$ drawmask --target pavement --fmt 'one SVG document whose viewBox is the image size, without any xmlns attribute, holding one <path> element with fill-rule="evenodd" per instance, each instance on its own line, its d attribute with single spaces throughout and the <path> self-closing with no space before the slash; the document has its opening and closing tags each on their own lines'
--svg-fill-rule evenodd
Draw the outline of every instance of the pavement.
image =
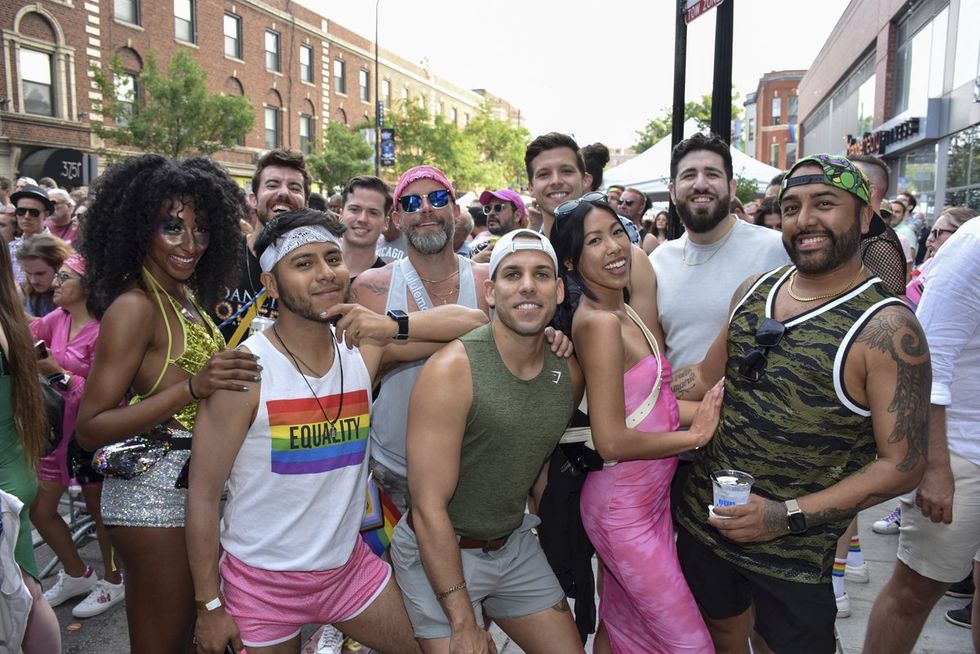
<svg viewBox="0 0 980 654">
<path fill-rule="evenodd" d="M 862 512 L 858 518 L 863 554 L 869 566 L 871 579 L 869 584 L 848 584 L 847 589 L 851 605 L 851 616 L 837 621 L 839 652 L 843 654 L 857 654 L 861 652 L 869 614 L 873 603 L 890 576 L 894 565 L 898 536 L 886 536 L 873 533 L 870 524 L 890 511 L 894 503 L 890 502 Z M 127 654 L 129 650 L 124 603 L 120 603 L 102 615 L 80 621 L 71 616 L 71 607 L 83 598 L 79 597 L 54 609 L 62 627 L 63 649 L 64 654 Z M 947 623 L 944 618 L 945 611 L 965 606 L 966 600 L 943 597 L 932 612 L 914 650 L 914 654 L 974 654 L 970 630 Z M 97 544 L 92 539 L 84 542 L 80 550 L 83 560 L 94 567 L 101 576 L 103 571 Z M 493 633 L 500 654 L 522 654 L 522 650 L 494 626 Z M 53 556 L 49 548 L 42 543 L 36 550 L 39 567 L 43 567 Z M 49 588 L 55 581 L 55 573 L 43 580 L 44 587 Z M 306 628 L 303 634 L 312 634 L 313 628 Z M 590 640 L 585 651 L 592 651 Z"/>
</svg>

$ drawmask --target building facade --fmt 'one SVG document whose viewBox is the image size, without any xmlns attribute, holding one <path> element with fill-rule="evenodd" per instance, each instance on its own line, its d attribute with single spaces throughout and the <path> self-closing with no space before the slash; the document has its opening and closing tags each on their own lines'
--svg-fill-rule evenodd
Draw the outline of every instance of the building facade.
<svg viewBox="0 0 980 654">
<path fill-rule="evenodd" d="M 978 0 L 852 0 L 800 85 L 800 111 L 803 152 L 865 153 L 879 155 L 892 170 L 889 196 L 907 188 L 918 196 L 920 209 L 928 215 L 948 203 L 980 209 L 980 7 Z"/>
<path fill-rule="evenodd" d="M 93 66 L 108 73 L 112 61 L 119 61 L 125 74 L 113 81 L 120 94 L 130 90 L 139 98 L 138 78 L 151 51 L 163 70 L 177 50 L 187 50 L 208 74 L 209 91 L 249 97 L 256 112 L 254 128 L 232 149 L 214 154 L 242 186 L 247 186 L 257 158 L 270 148 L 283 147 L 309 152 L 316 148 L 326 120 L 334 120 L 352 128 L 374 123 L 377 97 L 390 109 L 399 101 L 415 102 L 463 128 L 489 98 L 496 113 L 518 122 L 520 111 L 484 90 L 472 91 L 430 74 L 428 70 L 381 48 L 377 51 L 377 70 L 373 42 L 290 0 L 46 0 L 0 3 L 0 176 L 51 176 L 65 188 L 85 185 L 98 174 L 99 162 L 93 154 L 106 145 L 91 130 L 91 124 L 107 120 L 95 110 L 102 98 L 91 74 Z"/>
<path fill-rule="evenodd" d="M 756 159 L 779 169 L 788 169 L 798 159 L 798 86 L 806 71 L 797 70 L 767 72 L 759 81 L 756 91 L 748 94 L 744 103 L 745 110 L 744 131 L 745 152 Z"/>
</svg>

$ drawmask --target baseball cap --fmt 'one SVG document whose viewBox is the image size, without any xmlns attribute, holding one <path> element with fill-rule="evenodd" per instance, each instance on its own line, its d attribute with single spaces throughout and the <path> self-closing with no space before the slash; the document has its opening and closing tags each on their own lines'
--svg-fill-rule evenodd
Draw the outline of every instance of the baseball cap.
<svg viewBox="0 0 980 654">
<path fill-rule="evenodd" d="M 480 195 L 479 201 L 483 205 L 487 205 L 492 203 L 494 198 L 512 203 L 515 207 L 520 218 L 527 217 L 527 210 L 522 198 L 517 192 L 509 189 L 502 189 L 494 191 L 486 190 Z"/>
<path fill-rule="evenodd" d="M 54 205 L 50 199 L 45 189 L 35 185 L 29 185 L 10 195 L 10 202 L 15 205 L 17 201 L 22 198 L 29 198 L 39 200 L 43 202 L 48 211 L 53 211 Z"/>
<path fill-rule="evenodd" d="M 494 246 L 489 265 L 489 277 L 493 280 L 497 268 L 507 256 L 521 250 L 535 250 L 543 252 L 549 256 L 555 267 L 556 276 L 558 269 L 557 255 L 551 243 L 542 235 L 532 230 L 523 228 L 509 232 L 501 237 Z"/>
<path fill-rule="evenodd" d="M 782 182 L 778 198 L 780 203 L 787 189 L 796 186 L 818 183 L 829 185 L 851 193 L 866 204 L 870 205 L 870 184 L 864 173 L 845 157 L 832 155 L 823 153 L 805 157 L 797 161 L 786 173 Z M 790 178 L 794 171 L 804 165 L 817 165 L 823 170 L 821 175 L 805 175 L 798 177 Z"/>
<path fill-rule="evenodd" d="M 456 194 L 452 185 L 444 173 L 439 169 L 432 166 L 424 165 L 414 167 L 403 173 L 396 185 L 393 194 L 393 202 L 397 205 L 402 193 L 406 187 L 412 183 L 421 179 L 430 179 L 444 186 L 449 192 L 454 203 L 456 200 Z"/>
</svg>

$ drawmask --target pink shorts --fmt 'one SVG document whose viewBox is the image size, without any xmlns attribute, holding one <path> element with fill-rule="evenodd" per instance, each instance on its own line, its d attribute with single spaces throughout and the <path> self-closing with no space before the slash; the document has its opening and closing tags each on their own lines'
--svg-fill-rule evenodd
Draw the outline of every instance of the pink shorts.
<svg viewBox="0 0 980 654">
<path fill-rule="evenodd" d="M 353 619 L 369 606 L 384 589 L 391 575 L 391 567 L 374 554 L 359 537 L 349 560 L 342 566 L 331 570 L 310 572 L 270 571 L 249 566 L 227 552 L 223 552 L 219 565 L 226 608 L 235 620 L 245 647 L 265 647 L 288 641 L 299 633 L 304 624 L 332 624 Z"/>
</svg>

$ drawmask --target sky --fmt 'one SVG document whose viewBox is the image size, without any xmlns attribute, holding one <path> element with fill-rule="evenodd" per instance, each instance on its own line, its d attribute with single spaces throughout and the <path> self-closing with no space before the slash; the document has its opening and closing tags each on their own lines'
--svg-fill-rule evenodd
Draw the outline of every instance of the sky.
<svg viewBox="0 0 980 654">
<path fill-rule="evenodd" d="M 569 132 L 582 144 L 600 141 L 612 148 L 631 146 L 637 139 L 635 132 L 673 103 L 674 0 L 483 0 L 379 0 L 379 44 L 415 63 L 427 59 L 431 72 L 467 88 L 484 88 L 522 110 L 522 123 L 534 136 L 549 131 Z M 792 0 L 734 0 L 733 82 L 743 101 L 747 93 L 755 92 L 759 78 L 769 71 L 808 68 L 839 19 L 850 0 L 823 0 L 816 4 Z M 689 24 L 686 95 L 690 101 L 711 92 L 716 9 Z M 370 0 L 297 0 L 303 4 L 369 39 L 374 37 L 376 3 Z"/>
</svg>

